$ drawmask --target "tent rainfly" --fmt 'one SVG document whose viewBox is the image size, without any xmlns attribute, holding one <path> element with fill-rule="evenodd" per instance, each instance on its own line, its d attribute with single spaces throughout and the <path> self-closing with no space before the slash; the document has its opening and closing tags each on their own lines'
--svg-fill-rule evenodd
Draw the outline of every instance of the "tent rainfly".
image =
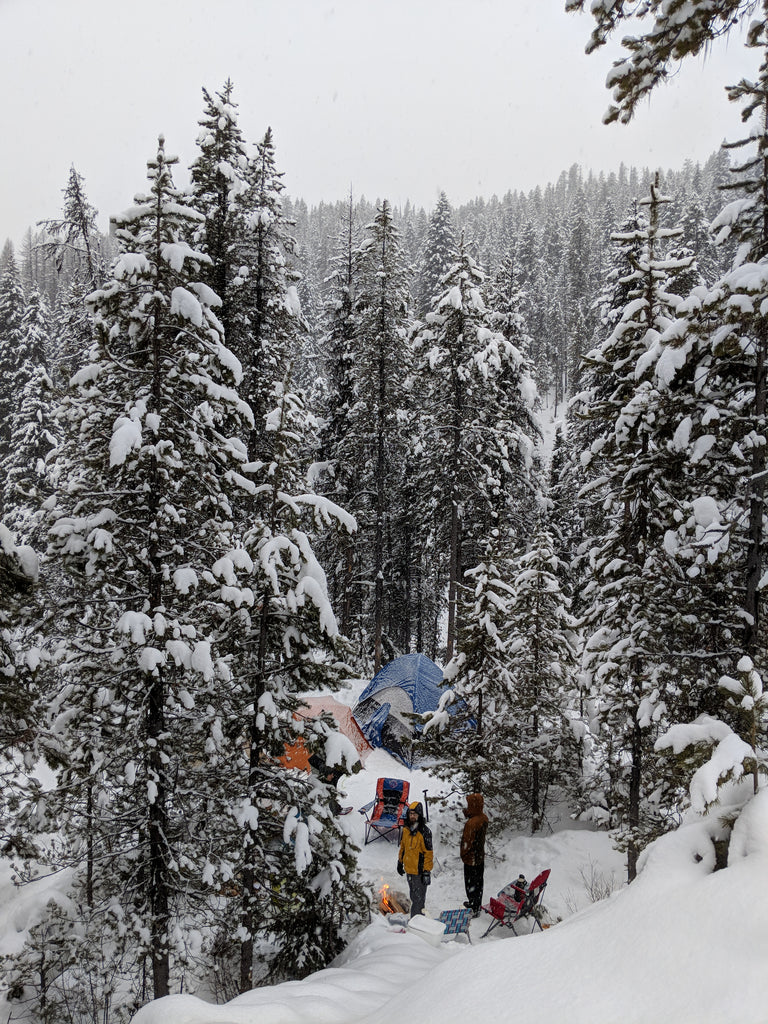
<svg viewBox="0 0 768 1024">
<path fill-rule="evenodd" d="M 442 670 L 424 654 L 414 653 L 396 658 L 379 671 L 362 693 L 354 711 L 354 716 L 367 740 L 373 747 L 382 747 L 408 767 L 413 766 L 413 741 L 423 725 L 407 716 L 436 710 L 441 696 Z"/>
</svg>

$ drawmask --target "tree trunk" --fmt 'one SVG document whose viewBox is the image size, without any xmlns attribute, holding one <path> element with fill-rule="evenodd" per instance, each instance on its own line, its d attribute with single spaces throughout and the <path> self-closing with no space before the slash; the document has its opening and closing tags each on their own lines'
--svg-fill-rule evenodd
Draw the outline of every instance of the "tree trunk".
<svg viewBox="0 0 768 1024">
<path fill-rule="evenodd" d="M 384 498 L 385 494 L 383 475 L 384 451 L 384 441 L 383 430 L 379 429 L 377 441 L 377 504 L 374 550 L 375 592 L 374 617 L 374 674 L 380 670 L 382 663 L 382 647 L 384 604 L 384 588 L 383 565 Z"/>
<path fill-rule="evenodd" d="M 454 654 L 456 635 L 459 548 L 459 527 L 458 506 L 455 498 L 452 494 L 450 508 L 450 543 L 449 566 L 448 607 L 447 640 L 446 659 L 450 660 Z"/>
<path fill-rule="evenodd" d="M 374 561 L 375 581 L 374 638 L 374 673 L 379 672 L 382 662 L 382 643 L 384 608 L 384 586 L 383 563 L 384 527 L 386 490 L 385 485 L 386 457 L 386 408 L 387 392 L 385 350 L 387 337 L 386 308 L 386 275 L 382 272 L 380 304 L 380 328 L 378 370 L 378 406 L 376 411 L 377 451 L 376 478 L 376 523 Z M 386 233 L 382 238 L 382 267 L 386 262 Z"/>
<path fill-rule="evenodd" d="M 424 648 L 424 626 L 423 617 L 424 613 L 423 600 L 423 593 L 424 579 L 421 554 L 415 566 L 415 592 L 416 596 L 415 611 L 415 640 L 417 652 L 423 652 Z"/>
<path fill-rule="evenodd" d="M 632 882 L 637 875 L 637 861 L 640 851 L 637 840 L 637 831 L 640 821 L 641 770 L 642 766 L 642 731 L 639 725 L 635 720 L 632 734 L 631 753 L 631 765 L 629 799 L 629 825 L 631 832 L 627 855 L 628 882 Z"/>
<path fill-rule="evenodd" d="M 476 733 L 478 745 L 482 743 L 484 724 L 484 695 L 482 691 L 478 691 L 477 726 Z M 472 784 L 474 792 L 482 792 L 483 786 L 483 773 L 480 765 L 475 758 L 472 776 Z"/>
<path fill-rule="evenodd" d="M 257 847 L 255 834 L 249 823 L 245 831 L 243 860 L 241 925 L 246 937 L 242 939 L 240 946 L 240 969 L 239 992 L 244 993 L 253 989 L 253 960 L 254 942 L 257 920 L 257 905 L 255 893 L 255 885 L 257 877 L 256 851 Z M 256 711 L 252 718 L 249 729 L 249 771 L 248 794 L 252 800 L 255 796 L 259 763 L 263 744 L 261 733 L 256 724 Z"/>
<path fill-rule="evenodd" d="M 351 539 L 345 537 L 342 542 L 342 555 L 344 566 L 342 572 L 342 590 L 340 606 L 340 629 L 344 636 L 350 636 L 352 611 L 352 591 L 353 557 L 354 548 Z"/>
<path fill-rule="evenodd" d="M 170 989 L 170 959 L 168 939 L 170 890 L 169 865 L 171 858 L 168 848 L 167 769 L 165 751 L 166 735 L 165 722 L 166 684 L 163 669 L 158 667 L 155 674 L 144 677 L 149 685 L 145 724 L 148 752 L 148 775 L 155 788 L 154 798 L 149 798 L 148 815 L 149 867 L 148 877 L 151 918 L 151 950 L 153 985 L 153 998 L 168 996 Z M 150 531 L 148 602 L 152 615 L 163 609 L 163 560 L 158 548 L 157 514 L 165 487 L 159 473 L 156 456 L 152 456 L 150 479 Z M 162 354 L 163 308 L 156 302 L 152 342 L 153 401 L 157 415 L 162 415 Z M 158 190 L 156 217 L 155 257 L 157 270 L 163 266 L 161 226 L 163 214 L 161 209 L 162 195 Z"/>
<path fill-rule="evenodd" d="M 150 778 L 154 781 L 157 791 L 149 806 L 149 873 L 151 924 L 151 948 L 154 999 L 169 995 L 170 971 L 168 940 L 169 910 L 169 882 L 167 874 L 167 862 L 169 855 L 167 847 L 167 802 L 166 768 L 163 762 L 163 738 L 165 730 L 164 714 L 165 690 L 162 671 L 158 669 L 158 676 L 151 679 L 147 711 L 147 736 L 149 741 L 149 760 Z"/>
<path fill-rule="evenodd" d="M 541 663 L 540 629 L 535 629 L 533 643 L 533 672 L 534 708 L 532 722 L 532 733 L 535 742 L 539 735 L 539 718 L 538 707 L 541 689 L 539 681 L 542 668 Z M 532 834 L 540 830 L 542 813 L 541 800 L 541 776 L 538 752 L 533 758 L 532 775 L 531 809 L 532 815 Z M 535 607 L 536 621 L 541 623 L 541 611 L 539 601 L 542 583 L 540 582 L 538 587 Z"/>
<path fill-rule="evenodd" d="M 759 585 L 762 574 L 762 547 L 766 467 L 765 446 L 758 445 L 753 448 L 751 486 L 749 509 L 747 568 L 745 607 L 747 617 L 744 642 L 745 652 L 754 659 L 758 648 L 760 597 Z M 758 330 L 755 375 L 755 429 L 759 435 L 765 430 L 766 394 L 766 328 L 762 322 Z"/>
<path fill-rule="evenodd" d="M 404 528 L 403 543 L 403 571 L 405 584 L 404 605 L 402 612 L 402 622 L 401 647 L 404 652 L 410 651 L 413 595 L 411 566 L 412 560 L 412 549 L 411 526 L 409 517 L 406 513 Z"/>
<path fill-rule="evenodd" d="M 532 778 L 531 801 L 532 824 L 531 826 L 532 834 L 540 830 L 541 823 L 541 799 L 540 794 L 541 790 L 540 771 L 540 766 L 537 754 L 533 759 L 532 770 Z M 534 737 L 538 737 L 539 731 L 539 726 L 538 713 L 534 711 L 533 718 L 533 725 L 532 732 Z"/>
<path fill-rule="evenodd" d="M 253 989 L 253 953 L 258 914 L 258 904 L 256 898 L 256 883 L 258 879 L 258 865 L 256 857 L 258 848 L 255 831 L 249 822 L 244 835 L 242 891 L 241 927 L 245 935 L 240 944 L 240 992 L 244 993 Z M 265 691 L 264 685 L 268 636 L 270 594 L 265 590 L 261 596 L 261 610 L 254 686 L 252 692 L 253 712 L 249 728 L 249 769 L 247 795 L 252 804 L 256 805 L 261 760 L 264 752 L 264 738 L 262 729 L 258 726 L 259 702 Z"/>
</svg>

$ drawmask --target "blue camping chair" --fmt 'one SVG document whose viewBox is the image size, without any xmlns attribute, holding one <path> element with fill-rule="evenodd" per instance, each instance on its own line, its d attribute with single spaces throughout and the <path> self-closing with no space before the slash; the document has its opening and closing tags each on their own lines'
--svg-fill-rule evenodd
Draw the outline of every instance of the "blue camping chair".
<svg viewBox="0 0 768 1024">
<path fill-rule="evenodd" d="M 364 845 L 379 839 L 395 840 L 399 843 L 407 812 L 410 783 L 406 780 L 387 778 L 378 778 L 375 799 L 358 810 L 366 816 L 366 824 Z"/>
</svg>

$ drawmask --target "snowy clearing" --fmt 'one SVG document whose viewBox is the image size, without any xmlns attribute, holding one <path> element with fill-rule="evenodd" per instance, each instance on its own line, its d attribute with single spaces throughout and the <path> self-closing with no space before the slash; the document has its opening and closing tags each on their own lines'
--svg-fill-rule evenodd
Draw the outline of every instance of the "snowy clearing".
<svg viewBox="0 0 768 1024">
<path fill-rule="evenodd" d="M 451 937 L 435 948 L 418 936 L 392 928 L 379 913 L 332 967 L 303 980 L 255 990 L 222 1006 L 212 1006 L 191 995 L 172 996 L 143 1007 L 132 1024 L 383 1024 L 408 1007 L 408 1016 L 424 1024 L 519 1019 L 534 1024 L 568 1020 L 569 1024 L 760 1024 L 768 1021 L 768 977 L 764 968 L 768 944 L 768 800 L 763 796 L 744 828 L 749 834 L 741 844 L 750 853 L 716 874 L 700 851 L 711 845 L 701 823 L 682 827 L 650 848 L 636 883 L 626 888 L 624 857 L 613 849 L 610 836 L 564 820 L 550 822 L 553 832 L 540 838 L 509 834 L 498 849 L 489 848 L 484 894 L 485 901 L 521 871 L 530 879 L 545 866 L 553 870 L 543 902 L 554 924 L 543 932 L 516 936 L 501 928 L 480 940 L 491 919 L 484 913 L 471 924 L 472 945 Z M 436 796 L 440 787 L 425 771 L 406 769 L 380 749 L 368 755 L 363 773 L 342 780 L 343 801 L 356 809 L 344 819 L 362 846 L 365 820 L 356 810 L 372 798 L 378 776 L 408 778 L 413 799 Z M 430 818 L 437 862 L 427 900 L 427 914 L 436 918 L 442 910 L 463 906 L 464 892 L 454 815 L 432 806 Z M 395 891 L 408 891 L 396 872 L 396 845 L 380 840 L 362 848 L 360 870 L 377 889 L 386 882 Z M 587 888 L 615 891 L 598 903 L 591 903 Z M 741 978 L 738 988 L 723 980 Z"/>
</svg>

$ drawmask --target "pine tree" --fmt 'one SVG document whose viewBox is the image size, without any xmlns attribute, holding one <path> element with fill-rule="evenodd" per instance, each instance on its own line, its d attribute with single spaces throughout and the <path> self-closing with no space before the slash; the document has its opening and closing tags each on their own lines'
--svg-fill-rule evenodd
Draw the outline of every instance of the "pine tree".
<svg viewBox="0 0 768 1024">
<path fill-rule="evenodd" d="M 85 297 L 104 281 L 109 246 L 99 234 L 96 225 L 97 210 L 88 202 L 83 177 L 72 166 L 64 195 L 62 218 L 41 222 L 45 233 L 34 249 L 42 253 L 45 262 L 54 265 L 57 282 L 57 294 L 48 357 L 48 372 L 55 386 L 64 386 L 75 369 L 81 362 L 91 342 L 91 327 L 85 305 Z"/>
<path fill-rule="evenodd" d="M 764 267 L 768 251 L 766 235 L 766 175 L 763 158 L 768 141 L 765 130 L 728 146 L 735 149 L 758 141 L 758 152 L 733 169 L 740 197 L 727 205 L 712 225 L 722 239 L 733 239 L 738 247 L 733 268 L 710 290 L 698 287 L 680 308 L 681 323 L 668 338 L 658 362 L 657 372 L 665 385 L 674 384 L 679 428 L 672 441 L 677 451 L 688 453 L 689 466 L 682 471 L 687 485 L 696 495 L 705 484 L 716 505 L 709 535 L 713 543 L 709 561 L 717 561 L 718 548 L 725 555 L 724 533 L 730 533 L 728 560 L 746 560 L 746 577 L 734 585 L 740 590 L 744 586 L 742 605 L 744 616 L 743 650 L 759 665 L 760 652 L 765 646 L 760 619 L 763 538 L 766 526 L 763 508 L 766 462 L 764 447 L 753 440 L 763 432 L 766 412 L 766 333 L 758 310 L 765 290 Z M 749 121 L 759 109 L 764 115 L 768 102 L 768 58 L 764 57 L 757 83 L 743 81 L 728 91 L 731 99 L 743 102 L 743 121 Z M 751 46 L 766 45 L 766 19 L 755 23 L 750 32 Z M 745 493 L 735 515 L 731 512 L 734 490 L 740 477 L 745 477 Z M 693 525 L 684 518 L 677 528 L 682 547 Z"/>
<path fill-rule="evenodd" d="M 270 966 L 271 973 L 299 977 L 326 964 L 340 949 L 343 937 L 360 924 L 368 903 L 354 874 L 353 847 L 333 816 L 331 791 L 316 779 L 295 777 L 276 761 L 300 729 L 310 750 L 318 749 L 326 765 L 341 763 L 349 770 L 358 757 L 353 745 L 320 719 L 311 724 L 297 719 L 303 696 L 312 691 L 337 687 L 344 669 L 339 631 L 327 595 L 326 579 L 313 551 L 309 533 L 335 522 L 351 531 L 355 522 L 334 503 L 307 490 L 302 462 L 311 423 L 301 396 L 278 384 L 273 395 L 274 409 L 267 419 L 273 457 L 257 471 L 253 524 L 243 540 L 247 563 L 227 564 L 229 586 L 239 577 L 248 587 L 248 596 L 241 608 L 237 652 L 240 668 L 231 699 L 230 721 L 242 723 L 245 733 L 236 737 L 236 747 L 249 752 L 243 779 L 235 784 L 235 819 L 241 830 L 238 874 L 243 889 L 239 916 L 241 992 L 254 986 L 254 955 L 258 938 L 272 933 L 278 937 L 278 952 Z"/>
<path fill-rule="evenodd" d="M 430 309 L 434 296 L 439 292 L 442 278 L 455 261 L 457 252 L 457 244 L 453 221 L 453 212 L 445 192 L 441 192 L 434 211 L 430 218 L 420 256 L 416 280 L 415 316 L 421 320 Z"/>
<path fill-rule="evenodd" d="M 732 169 L 740 197 L 726 205 L 713 225 L 723 239 L 733 239 L 737 244 L 734 266 L 710 288 L 698 286 L 678 308 L 679 321 L 661 340 L 655 371 L 675 429 L 668 430 L 667 445 L 679 468 L 675 478 L 676 515 L 670 518 L 666 545 L 691 580 L 689 605 L 696 605 L 696 629 L 692 629 L 700 664 L 691 688 L 691 711 L 718 731 L 718 743 L 729 730 L 749 745 L 751 725 L 723 694 L 722 678 L 743 662 L 761 678 L 768 650 L 762 604 L 762 583 L 765 571 L 764 538 L 768 528 L 764 508 L 766 459 L 762 441 L 766 424 L 766 335 L 763 311 L 768 292 L 766 223 L 765 116 L 768 100 L 768 53 L 766 49 L 757 82 L 743 81 L 729 91 L 732 99 L 743 102 L 743 120 L 760 125 L 730 149 L 750 145 L 749 155 Z M 751 26 L 749 44 L 767 47 L 767 18 Z M 684 730 L 689 726 L 685 717 L 677 713 L 674 721 Z"/>
<path fill-rule="evenodd" d="M 654 732 L 674 698 L 675 684 L 669 666 L 669 624 L 676 619 L 672 585 L 676 572 L 662 543 L 669 490 L 663 461 L 660 465 L 654 441 L 657 400 L 649 371 L 660 335 L 672 324 L 678 297 L 671 297 L 664 287 L 671 267 L 663 257 L 664 241 L 679 232 L 661 227 L 658 213 L 665 200 L 656 178 L 650 197 L 641 203 L 649 209 L 649 220 L 621 240 L 641 243 L 640 257 L 632 259 L 634 270 L 623 282 L 628 288 L 627 302 L 611 335 L 585 358 L 602 381 L 586 414 L 599 431 L 581 457 L 592 478 L 585 489 L 599 485 L 606 515 L 606 533 L 593 539 L 589 558 L 591 579 L 582 593 L 588 603 L 583 622 L 586 638 L 583 661 L 605 744 L 608 808 L 625 830 L 629 881 L 635 878 L 637 855 L 647 839 L 666 824 L 664 800 L 650 805 L 646 798 L 659 784 L 657 764 L 651 757 Z"/>
<path fill-rule="evenodd" d="M 768 775 L 768 753 L 759 738 L 768 708 L 768 699 L 761 676 L 748 656 L 743 656 L 736 665 L 738 679 L 724 674 L 718 681 L 719 688 L 726 697 L 725 704 L 739 724 L 736 731 L 722 720 L 703 713 L 691 724 L 678 723 L 672 726 L 656 743 L 657 752 L 669 751 L 672 762 L 682 763 L 690 774 L 690 803 L 696 813 L 705 814 L 719 806 L 725 789 L 730 789 L 728 799 L 732 809 L 736 804 L 731 784 L 749 773 L 752 777 L 751 796 L 759 792 L 760 776 Z M 727 866 L 727 857 L 720 856 L 715 866 Z M 721 842 L 714 841 L 717 855 Z"/>
<path fill-rule="evenodd" d="M 244 194 L 248 188 L 248 160 L 245 142 L 237 121 L 237 104 L 233 103 L 233 83 L 228 78 L 222 90 L 212 95 L 203 87 L 205 107 L 197 140 L 200 153 L 190 168 L 195 207 L 206 216 L 196 233 L 195 243 L 210 259 L 210 264 L 203 268 L 204 280 L 221 299 L 220 316 L 229 348 L 240 353 L 246 343 L 247 319 L 238 302 L 238 285 L 241 281 L 238 248 L 242 246 L 244 227 Z"/>
<path fill-rule="evenodd" d="M 510 665 L 510 638 L 509 621 L 514 601 L 514 591 L 508 579 L 510 562 L 498 562 L 496 554 L 500 546 L 499 531 L 488 540 L 481 562 L 467 572 L 460 592 L 462 605 L 456 655 L 447 663 L 443 676 L 447 690 L 436 713 L 425 724 L 423 745 L 438 774 L 453 781 L 462 791 L 482 791 L 489 805 L 508 810 L 511 797 L 509 782 L 508 757 L 515 742 L 513 732 L 515 681 Z M 487 757 L 490 744 L 499 756 Z"/>
<path fill-rule="evenodd" d="M 508 253 L 500 262 L 498 269 L 488 289 L 487 303 L 491 311 L 490 323 L 493 330 L 498 331 L 528 359 L 533 342 L 529 334 L 524 312 L 526 299 L 526 295 L 519 283 L 519 273 L 514 254 Z"/>
<path fill-rule="evenodd" d="M 10 842 L 15 816 L 8 807 L 19 765 L 12 760 L 11 752 L 26 749 L 33 734 L 31 715 L 34 696 L 28 685 L 21 685 L 18 662 L 19 646 L 15 630 L 21 619 L 24 600 L 38 581 L 39 569 L 37 556 L 31 548 L 17 544 L 16 538 L 4 523 L 0 521 L 0 776 L 3 780 L 1 808 L 2 836 L 4 848 Z"/>
<path fill-rule="evenodd" d="M 323 468 L 323 489 L 325 494 L 343 507 L 349 507 L 355 487 L 352 411 L 355 404 L 355 380 L 356 320 L 354 314 L 355 290 L 354 266 L 355 240 L 352 196 L 350 192 L 347 220 L 332 262 L 333 269 L 328 282 L 330 290 L 324 309 L 325 330 L 322 347 L 324 352 L 323 365 L 322 425 L 320 433 L 320 457 Z M 341 631 L 346 636 L 352 636 L 353 583 L 356 571 L 354 542 L 348 535 L 331 534 L 327 540 L 331 547 L 323 550 L 323 560 L 329 574 L 329 583 L 334 606 L 338 610 Z M 359 618 L 355 632 L 359 632 L 361 625 Z"/>
<path fill-rule="evenodd" d="M 573 789 L 576 748 L 570 718 L 574 710 L 569 708 L 567 699 L 574 689 L 577 644 L 576 623 L 569 611 L 569 602 L 558 581 L 563 570 L 555 551 L 552 535 L 540 524 L 529 549 L 518 555 L 512 566 L 510 577 L 513 595 L 507 626 L 508 646 L 508 671 L 514 683 L 509 719 L 506 723 L 510 750 L 507 773 L 516 794 L 528 811 L 532 834 L 540 829 L 544 820 L 548 791 L 553 786 Z"/>
<path fill-rule="evenodd" d="M 409 369 L 410 359 L 407 343 L 408 303 L 408 282 L 401 246 L 389 203 L 384 200 L 355 255 L 353 271 L 357 289 L 354 304 L 356 347 L 355 374 L 355 404 L 349 417 L 355 448 L 348 461 L 353 466 L 357 487 L 350 508 L 359 521 L 358 549 L 361 553 L 362 582 L 372 590 L 370 617 L 375 672 L 382 666 L 387 608 L 402 595 L 391 592 L 394 584 L 386 566 L 391 565 L 390 539 L 396 535 L 396 524 L 401 511 L 401 488 L 404 471 L 405 439 L 401 411 L 408 405 L 404 385 Z M 371 553 L 363 560 L 362 551 Z"/>
<path fill-rule="evenodd" d="M 460 596 L 462 610 L 457 653 L 444 670 L 445 685 L 449 688 L 438 710 L 426 724 L 424 745 L 438 773 L 463 789 L 483 792 L 489 805 L 507 820 L 529 820 L 532 832 L 541 829 L 550 785 L 572 785 L 577 753 L 565 696 L 572 690 L 575 665 L 575 625 L 557 580 L 558 564 L 549 534 L 541 528 L 529 549 L 512 558 L 501 553 L 510 546 L 498 529 L 488 539 L 482 561 L 466 573 Z"/>
<path fill-rule="evenodd" d="M 535 394 L 522 353 L 500 333 L 491 329 L 491 315 L 482 298 L 483 274 L 462 243 L 459 260 L 443 279 L 443 294 L 437 298 L 425 324 L 418 326 L 414 346 L 419 359 L 420 384 L 431 492 L 438 502 L 435 544 L 447 565 L 448 605 L 448 658 L 455 654 L 458 590 L 464 571 L 476 564 L 490 532 L 502 522 L 509 533 L 526 533 L 521 517 L 525 503 L 533 491 L 533 451 L 537 430 L 532 412 Z"/>
<path fill-rule="evenodd" d="M 16 410 L 9 424 L 8 454 L 0 460 L 0 487 L 6 522 L 24 541 L 35 540 L 43 502 L 51 490 L 50 481 L 45 481 L 48 473 L 47 457 L 55 445 L 51 416 L 52 382 L 46 369 L 50 329 L 45 302 L 35 288 L 30 295 L 20 327 L 15 370 L 7 385 L 17 399 Z"/>
<path fill-rule="evenodd" d="M 604 268 L 605 285 L 594 302 L 597 323 L 593 337 L 594 348 L 581 357 L 578 374 L 579 390 L 571 398 L 568 413 L 570 426 L 569 435 L 575 455 L 572 465 L 565 474 L 577 498 L 583 545 L 574 549 L 575 562 L 573 567 L 577 578 L 589 573 L 584 563 L 593 540 L 608 530 L 604 507 L 604 481 L 601 474 L 589 471 L 592 454 L 581 457 L 581 453 L 591 451 L 593 445 L 602 445 L 604 433 L 610 432 L 617 410 L 632 391 L 633 383 L 630 376 L 625 380 L 620 394 L 616 393 L 617 382 L 613 372 L 613 364 L 600 354 L 606 339 L 612 337 L 630 300 L 632 290 L 636 283 L 636 268 L 642 255 L 643 236 L 647 229 L 647 219 L 635 202 L 632 213 L 611 236 L 612 246 L 609 265 Z M 577 586 L 575 610 L 579 613 L 583 595 L 581 586 Z"/>
<path fill-rule="evenodd" d="M 240 300 L 247 317 L 247 325 L 242 336 L 237 338 L 234 350 L 245 370 L 244 396 L 251 406 L 255 423 L 249 445 L 255 455 L 262 455 L 260 448 L 267 440 L 264 423 L 274 383 L 283 380 L 299 350 L 299 338 L 306 329 L 306 324 L 301 314 L 297 288 L 298 276 L 289 263 L 295 244 L 282 210 L 283 175 L 277 171 L 272 131 L 268 129 L 248 167 L 247 173 L 248 189 L 242 196 L 245 230 L 241 243 L 235 250 L 235 264 L 240 266 L 239 275 L 233 282 L 242 296 Z"/>
<path fill-rule="evenodd" d="M 0 464 L 12 456 L 11 441 L 11 430 L 17 411 L 19 397 L 14 388 L 14 382 L 21 357 L 22 341 L 22 325 L 25 303 L 15 256 L 11 247 L 5 262 L 5 269 L 0 280 Z M 0 494 L 0 511 L 3 511 L 2 498 Z"/>
<path fill-rule="evenodd" d="M 681 17 L 682 3 L 669 3 L 664 0 L 648 0 L 639 11 L 622 2 L 591 4 L 590 9 L 596 23 L 586 49 L 589 53 L 604 45 L 611 34 L 629 17 L 638 17 L 641 31 L 622 38 L 622 45 L 629 53 L 629 57 L 616 61 L 606 80 L 607 87 L 613 90 L 614 101 L 603 118 L 606 123 L 618 120 L 625 124 L 630 121 L 639 103 L 659 84 L 670 76 L 670 68 L 685 58 L 704 52 L 716 37 L 729 33 L 741 20 L 752 12 L 756 4 L 739 0 L 715 0 L 685 5 L 685 16 Z M 566 0 L 566 11 L 584 10 L 585 0 Z"/>
<path fill-rule="evenodd" d="M 567 339 L 564 356 L 565 378 L 563 393 L 573 393 L 574 387 L 578 383 L 581 357 L 584 353 L 584 346 L 591 333 L 589 298 L 592 293 L 590 274 L 592 267 L 592 238 L 589 224 L 582 213 L 585 203 L 582 189 L 582 195 L 577 199 L 576 212 L 570 219 L 568 245 L 565 267 L 566 271 L 565 293 L 566 299 L 565 319 Z"/>
<path fill-rule="evenodd" d="M 203 709 L 216 706 L 215 692 L 230 685 L 232 672 L 217 650 L 241 595 L 222 586 L 216 565 L 233 546 L 232 497 L 243 493 L 245 449 L 239 438 L 251 417 L 232 385 L 238 381 L 235 360 L 223 345 L 220 324 L 211 310 L 218 298 L 196 276 L 206 259 L 186 242 L 202 219 L 175 187 L 162 138 L 149 167 L 150 191 L 114 223 L 121 250 L 105 287 L 89 297 L 96 335 L 86 363 L 76 375 L 59 413 L 64 439 L 58 458 L 61 487 L 51 529 L 51 549 L 72 582 L 59 611 L 74 633 L 63 662 L 61 691 L 51 704 L 52 735 L 62 751 L 61 822 L 85 907 L 95 928 L 107 930 L 116 961 L 131 946 L 134 984 L 145 957 L 150 960 L 153 996 L 167 995 L 173 983 L 172 964 L 184 965 L 196 899 L 205 903 L 207 850 L 215 843 L 215 824 L 205 815 L 205 802 L 217 788 L 217 766 L 232 759 L 217 717 Z M 94 932 L 92 945 L 106 939 Z"/>
<path fill-rule="evenodd" d="M 88 202 L 85 192 L 84 179 L 72 166 L 65 192 L 62 219 L 42 221 L 41 225 L 52 240 L 44 242 L 41 247 L 45 256 L 53 261 L 58 274 L 66 267 L 72 270 L 77 280 L 84 282 L 88 291 L 96 288 L 103 279 L 105 266 L 101 240 L 96 227 L 97 210 Z"/>
</svg>

